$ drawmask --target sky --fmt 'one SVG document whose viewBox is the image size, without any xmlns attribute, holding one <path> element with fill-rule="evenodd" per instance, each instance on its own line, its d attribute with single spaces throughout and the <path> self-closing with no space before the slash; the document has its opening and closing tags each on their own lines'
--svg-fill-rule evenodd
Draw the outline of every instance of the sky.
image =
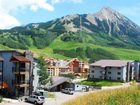
<svg viewBox="0 0 140 105">
<path fill-rule="evenodd" d="M 94 13 L 98 12 L 101 8 L 105 7 L 109 7 L 113 9 L 114 9 L 130 19 L 131 20 L 140 26 L 140 0 L 0 0 L 0 29 L 8 29 L 17 26 L 22 26 L 26 25 L 30 23 L 47 22 L 47 21 L 62 17 L 62 16 L 74 14 L 79 14 Z"/>
</svg>

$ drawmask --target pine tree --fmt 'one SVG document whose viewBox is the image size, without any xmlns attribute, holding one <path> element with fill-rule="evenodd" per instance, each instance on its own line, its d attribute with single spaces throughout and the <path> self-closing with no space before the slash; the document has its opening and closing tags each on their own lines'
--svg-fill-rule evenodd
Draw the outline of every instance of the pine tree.
<svg viewBox="0 0 140 105">
<path fill-rule="evenodd" d="M 39 82 L 41 85 L 45 85 L 49 82 L 48 77 L 49 79 L 49 74 L 47 72 L 47 67 L 45 63 L 44 59 L 41 55 L 41 57 L 39 57 L 38 61 L 39 69 L 41 70 L 38 71 L 39 77 Z"/>
</svg>

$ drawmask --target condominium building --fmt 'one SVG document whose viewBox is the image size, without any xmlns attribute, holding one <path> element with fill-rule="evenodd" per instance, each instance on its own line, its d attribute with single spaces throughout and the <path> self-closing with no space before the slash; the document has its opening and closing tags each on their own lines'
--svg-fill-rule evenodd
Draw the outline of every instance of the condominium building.
<svg viewBox="0 0 140 105">
<path fill-rule="evenodd" d="M 130 81 L 136 79 L 136 75 L 137 73 L 135 71 L 135 67 L 136 67 L 134 63 L 134 61 L 126 60 L 101 60 L 97 61 L 91 64 L 90 67 L 90 73 L 89 78 L 94 80 L 98 79 L 103 80 L 108 80 L 121 81 L 125 82 Z M 139 76 L 139 73 L 138 74 Z"/>
<path fill-rule="evenodd" d="M 66 74 L 71 73 L 76 75 L 77 76 L 87 76 L 88 74 L 89 69 L 89 65 L 81 61 L 80 61 L 76 58 L 75 58 L 68 60 L 64 60 L 49 58 L 45 59 L 45 60 L 47 67 L 47 72 L 52 76 L 59 76 L 61 74 Z"/>
<path fill-rule="evenodd" d="M 0 57 L 0 85 L 1 83 L 0 90 L 3 86 L 2 87 L 3 82 L 3 58 Z"/>
<path fill-rule="evenodd" d="M 2 82 L 6 82 L 8 85 L 8 89 L 6 89 L 10 94 L 15 96 L 18 97 L 32 94 L 33 89 L 34 91 L 33 81 L 34 77 L 33 73 L 33 69 L 35 69 L 33 61 L 33 54 L 29 51 L 25 51 L 27 52 L 22 53 L 15 51 L 0 51 L 0 73 L 2 76 L 0 75 L 0 79 Z"/>
<path fill-rule="evenodd" d="M 66 73 L 70 73 L 68 65 L 68 61 L 64 60 L 60 60 L 51 58 L 49 58 L 45 59 L 45 60 L 47 67 L 47 71 L 50 75 L 51 76 L 59 76 L 61 74 Z"/>
</svg>

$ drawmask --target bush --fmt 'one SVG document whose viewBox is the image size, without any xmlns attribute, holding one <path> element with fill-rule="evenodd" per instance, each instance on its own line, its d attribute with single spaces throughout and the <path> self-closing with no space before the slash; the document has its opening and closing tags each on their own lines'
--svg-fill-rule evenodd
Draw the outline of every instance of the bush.
<svg viewBox="0 0 140 105">
<path fill-rule="evenodd" d="M 68 74 L 60 74 L 60 76 L 65 77 L 69 77 L 67 78 L 74 79 L 75 78 L 74 74 L 70 73 Z"/>
<path fill-rule="evenodd" d="M 81 35 L 74 34 L 70 32 L 68 33 L 63 34 L 63 36 L 61 36 L 61 40 L 67 42 L 83 42 L 82 37 L 79 36 Z"/>
<path fill-rule="evenodd" d="M 3 97 L 1 95 L 0 98 L 0 104 L 3 100 Z"/>
</svg>

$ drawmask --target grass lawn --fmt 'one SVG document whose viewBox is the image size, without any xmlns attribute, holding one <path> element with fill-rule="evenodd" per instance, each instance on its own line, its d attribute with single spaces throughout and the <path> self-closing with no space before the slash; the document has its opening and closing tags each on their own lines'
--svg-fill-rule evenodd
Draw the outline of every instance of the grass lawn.
<svg viewBox="0 0 140 105">
<path fill-rule="evenodd" d="M 97 81 L 88 80 L 84 80 L 79 83 L 79 84 L 91 86 L 110 86 L 121 85 L 123 83 L 121 82 L 109 81 L 105 80 Z"/>
</svg>

